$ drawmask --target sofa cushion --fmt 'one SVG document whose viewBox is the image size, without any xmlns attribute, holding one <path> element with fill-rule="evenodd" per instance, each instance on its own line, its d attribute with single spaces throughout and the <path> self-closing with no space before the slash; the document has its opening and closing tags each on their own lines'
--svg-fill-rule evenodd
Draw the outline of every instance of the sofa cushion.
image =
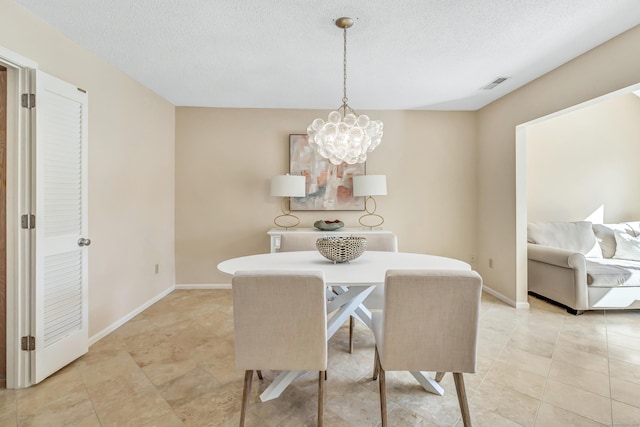
<svg viewBox="0 0 640 427">
<path fill-rule="evenodd" d="M 586 260 L 587 280 L 587 284 L 594 287 L 603 287 L 640 286 L 640 262 L 628 260 L 600 258 L 602 259 L 592 259 Z"/>
<path fill-rule="evenodd" d="M 624 232 L 616 230 L 614 234 L 616 242 L 616 251 L 613 258 L 618 259 L 632 260 L 636 261 L 640 261 L 640 238 L 632 236 Z"/>
<path fill-rule="evenodd" d="M 579 252 L 590 258 L 602 258 L 602 251 L 597 241 L 592 227 L 592 223 L 587 221 L 582 221 L 578 222 L 530 222 L 527 227 L 528 235 L 528 242 L 568 250 Z"/>
<path fill-rule="evenodd" d="M 601 248 L 603 257 L 606 258 L 612 258 L 616 251 L 616 241 L 614 231 L 617 230 L 624 232 L 632 236 L 636 236 L 636 235 L 632 228 L 627 223 L 622 223 L 618 224 L 593 224 L 592 227 L 597 240 Z"/>
</svg>

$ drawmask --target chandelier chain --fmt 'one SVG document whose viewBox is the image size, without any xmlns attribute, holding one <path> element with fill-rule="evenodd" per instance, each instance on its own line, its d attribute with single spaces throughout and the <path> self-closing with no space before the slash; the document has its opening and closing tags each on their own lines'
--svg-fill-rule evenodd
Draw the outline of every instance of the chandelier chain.
<svg viewBox="0 0 640 427">
<path fill-rule="evenodd" d="M 347 29 L 346 26 L 343 30 L 344 43 L 343 66 L 343 107 L 346 115 L 348 98 L 347 97 Z"/>
<path fill-rule="evenodd" d="M 307 128 L 307 132 L 309 144 L 320 157 L 328 159 L 331 164 L 338 165 L 345 163 L 349 165 L 364 163 L 367 158 L 367 153 L 372 152 L 381 142 L 383 131 L 383 123 L 378 120 L 372 120 L 365 114 L 360 115 L 348 105 L 347 88 L 347 29 L 353 25 L 353 19 L 344 16 L 335 20 L 335 25 L 343 30 L 343 92 L 342 105 L 335 110 L 330 112 L 327 121 L 317 117 Z"/>
</svg>

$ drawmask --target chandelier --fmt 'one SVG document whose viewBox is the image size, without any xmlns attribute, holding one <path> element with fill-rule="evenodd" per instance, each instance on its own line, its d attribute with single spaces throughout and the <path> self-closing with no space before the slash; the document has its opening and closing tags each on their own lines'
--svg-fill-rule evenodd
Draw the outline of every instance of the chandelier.
<svg viewBox="0 0 640 427">
<path fill-rule="evenodd" d="M 353 25 L 353 19 L 346 17 L 336 19 L 335 25 L 344 30 L 343 81 L 343 91 L 342 106 L 329 114 L 327 122 L 320 118 L 315 119 L 307 129 L 309 143 L 320 156 L 327 159 L 334 165 L 364 163 L 367 158 L 367 153 L 371 152 L 381 143 L 383 132 L 383 125 L 381 121 L 369 119 L 367 115 L 359 115 L 348 105 L 347 90 L 347 29 Z"/>
</svg>

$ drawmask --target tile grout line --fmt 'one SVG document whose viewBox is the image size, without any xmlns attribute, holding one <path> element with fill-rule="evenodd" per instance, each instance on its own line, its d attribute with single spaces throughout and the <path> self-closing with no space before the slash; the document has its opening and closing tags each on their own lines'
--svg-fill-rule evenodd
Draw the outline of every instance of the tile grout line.
<svg viewBox="0 0 640 427">
<path fill-rule="evenodd" d="M 544 396 L 547 389 L 550 373 L 553 365 L 554 357 L 559 344 L 561 335 L 563 330 L 565 326 L 565 322 L 566 318 L 562 317 L 562 323 L 558 331 L 551 356 L 551 362 L 545 380 L 542 393 L 536 414 L 534 418 L 534 426 L 536 424 L 541 407 L 544 402 Z M 556 406 L 554 405 L 548 404 L 552 406 Z"/>
<path fill-rule="evenodd" d="M 81 376 L 84 389 L 88 397 L 92 407 L 94 413 L 96 418 L 97 419 L 100 426 L 103 426 L 103 424 L 96 408 L 92 397 L 87 386 L 87 385 L 83 371 L 81 367 L 79 367 L 80 375 Z"/>
<path fill-rule="evenodd" d="M 605 334 L 607 354 L 607 364 L 608 376 L 609 394 L 610 424 L 608 425 L 612 426 L 614 425 L 613 416 L 613 394 L 611 380 L 611 362 L 609 344 L 609 336 L 608 338 L 609 328 L 608 321 L 607 310 L 604 310 L 605 330 Z"/>
</svg>

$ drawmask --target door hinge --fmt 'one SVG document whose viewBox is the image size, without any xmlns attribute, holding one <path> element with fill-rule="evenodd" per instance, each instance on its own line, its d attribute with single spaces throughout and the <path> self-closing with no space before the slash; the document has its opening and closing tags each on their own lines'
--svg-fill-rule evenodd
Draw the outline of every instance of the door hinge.
<svg viewBox="0 0 640 427">
<path fill-rule="evenodd" d="M 34 351 L 35 349 L 35 337 L 31 336 L 25 336 L 21 338 L 21 342 L 22 350 L 25 351 Z"/>
<path fill-rule="evenodd" d="M 21 225 L 22 229 L 34 229 L 35 227 L 35 215 L 30 215 L 26 214 L 21 216 Z"/>
<path fill-rule="evenodd" d="M 30 109 L 35 107 L 35 94 L 22 94 L 21 99 L 21 104 L 23 108 L 27 108 Z"/>
</svg>

